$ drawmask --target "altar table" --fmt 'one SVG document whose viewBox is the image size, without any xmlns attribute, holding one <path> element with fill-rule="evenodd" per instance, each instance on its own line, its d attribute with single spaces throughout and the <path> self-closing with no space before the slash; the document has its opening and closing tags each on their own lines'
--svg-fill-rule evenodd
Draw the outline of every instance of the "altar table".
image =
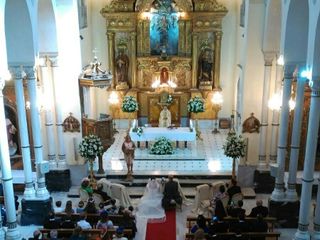
<svg viewBox="0 0 320 240">
<path fill-rule="evenodd" d="M 143 141 L 155 141 L 161 137 L 165 137 L 171 141 L 195 141 L 196 139 L 196 132 L 193 128 L 193 131 L 191 132 L 189 127 L 181 127 L 170 129 L 163 127 L 143 127 L 143 132 L 139 137 L 137 133 L 132 131 L 132 127 L 130 130 L 130 136 L 133 141 L 138 141 L 136 142 Z"/>
</svg>

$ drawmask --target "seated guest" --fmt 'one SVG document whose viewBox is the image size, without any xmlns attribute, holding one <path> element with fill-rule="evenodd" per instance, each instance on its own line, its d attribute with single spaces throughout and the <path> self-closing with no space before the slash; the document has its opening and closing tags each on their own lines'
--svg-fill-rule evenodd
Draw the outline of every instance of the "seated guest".
<svg viewBox="0 0 320 240">
<path fill-rule="evenodd" d="M 50 240 L 57 240 L 58 238 L 58 231 L 55 229 L 54 229 L 50 231 Z"/>
<path fill-rule="evenodd" d="M 69 229 L 73 229 L 75 227 L 75 223 L 71 220 L 71 216 L 69 215 L 67 215 L 64 219 L 64 220 L 61 224 L 61 228 Z"/>
<path fill-rule="evenodd" d="M 115 199 L 111 199 L 109 202 L 109 204 L 105 206 L 105 210 L 107 211 L 109 215 L 114 215 L 118 213 L 118 210 L 116 205 L 116 201 Z"/>
<path fill-rule="evenodd" d="M 218 219 L 222 219 L 227 216 L 226 210 L 225 209 L 221 200 L 217 200 L 215 204 L 214 213 L 214 217 L 215 215 Z"/>
<path fill-rule="evenodd" d="M 33 237 L 28 239 L 29 240 L 37 240 L 41 239 L 41 232 L 39 230 L 35 230 L 33 233 Z"/>
<path fill-rule="evenodd" d="M 230 205 L 233 195 L 237 193 L 241 193 L 241 188 L 237 185 L 237 181 L 235 179 L 231 179 L 231 186 L 228 188 L 227 192 L 229 196 L 229 203 Z"/>
<path fill-rule="evenodd" d="M 75 212 L 72 206 L 72 202 L 73 201 L 69 200 L 66 202 L 66 205 L 64 211 L 66 214 L 73 214 Z"/>
<path fill-rule="evenodd" d="M 92 195 L 93 191 L 92 187 L 90 185 L 90 180 L 88 178 L 84 178 L 81 183 L 81 189 L 82 189 L 88 193 L 90 197 Z"/>
<path fill-rule="evenodd" d="M 112 240 L 128 240 L 128 238 L 124 237 L 124 230 L 122 226 L 120 227 L 118 227 L 117 231 L 116 229 L 116 234 L 113 238 Z"/>
<path fill-rule="evenodd" d="M 86 213 L 94 214 L 98 212 L 98 210 L 96 208 L 95 204 L 94 199 L 90 197 L 88 200 L 87 204 L 84 210 Z"/>
<path fill-rule="evenodd" d="M 250 212 L 249 217 L 257 217 L 257 215 L 261 215 L 262 217 L 266 217 L 268 214 L 268 208 L 264 206 L 263 205 L 263 201 L 261 200 L 257 200 L 256 203 L 256 207 L 252 208 L 251 213 Z"/>
<path fill-rule="evenodd" d="M 73 232 L 73 233 L 70 238 L 70 240 L 85 240 L 87 239 L 85 235 L 83 235 L 82 230 L 82 228 L 80 227 L 76 227 Z"/>
<path fill-rule="evenodd" d="M 81 228 L 82 230 L 85 229 L 92 229 L 92 227 L 88 221 L 86 220 L 86 216 L 87 215 L 83 214 L 80 216 L 80 220 L 77 222 L 77 226 Z"/>
<path fill-rule="evenodd" d="M 105 211 L 104 207 L 104 203 L 102 202 L 101 203 L 100 201 L 99 206 L 98 212 L 99 214 Z"/>
<path fill-rule="evenodd" d="M 207 226 L 205 217 L 202 215 L 198 215 L 196 222 L 196 223 L 191 229 L 191 233 L 195 233 L 198 229 L 202 229 L 205 233 L 208 233 L 208 228 Z"/>
<path fill-rule="evenodd" d="M 60 221 L 57 220 L 53 212 L 49 212 L 48 218 L 45 221 L 43 225 L 44 228 L 47 229 L 56 229 L 60 228 Z"/>
<path fill-rule="evenodd" d="M 56 201 L 55 203 L 56 207 L 54 208 L 54 212 L 57 213 L 64 212 L 64 210 L 62 206 L 62 202 L 60 201 Z"/>
<path fill-rule="evenodd" d="M 111 199 L 110 195 L 109 197 L 107 193 L 103 191 L 103 184 L 99 183 L 97 186 L 97 189 L 95 190 L 93 190 L 93 192 L 98 194 L 102 197 L 103 201 L 106 201 Z"/>
<path fill-rule="evenodd" d="M 228 211 L 229 216 L 233 217 L 237 217 L 241 214 L 245 214 L 245 209 L 241 208 L 243 207 L 243 201 L 241 200 L 239 200 L 237 204 L 238 205 L 234 207 L 230 207 Z"/>
<path fill-rule="evenodd" d="M 222 199 L 227 196 L 227 195 L 225 191 L 225 187 L 226 186 L 222 185 L 219 187 L 219 191 L 215 193 L 213 197 L 210 202 L 211 207 L 214 208 L 215 208 L 215 202 Z"/>
<path fill-rule="evenodd" d="M 123 215 L 123 217 L 119 225 L 120 225 L 124 228 L 127 229 L 131 229 L 132 231 L 132 238 L 134 238 L 137 231 L 136 222 L 135 224 L 135 219 L 130 216 L 130 211 L 126 210 L 124 210 Z"/>
<path fill-rule="evenodd" d="M 78 207 L 76 209 L 76 213 L 83 213 L 85 208 L 84 203 L 82 200 L 80 202 L 79 200 Z"/>
<path fill-rule="evenodd" d="M 166 184 L 165 184 L 163 193 L 162 206 L 165 209 L 171 209 L 171 208 L 176 206 L 176 204 L 182 205 L 182 198 L 180 195 L 177 182 L 173 180 L 173 176 L 171 175 L 168 176 L 169 180 Z"/>
<path fill-rule="evenodd" d="M 101 213 L 100 214 L 100 219 L 97 224 L 96 227 L 98 229 L 102 229 L 106 232 L 108 229 L 112 229 L 113 227 L 113 223 L 110 219 L 109 221 L 108 213 L 105 211 Z"/>
<path fill-rule="evenodd" d="M 129 206 L 128 209 L 130 211 L 130 215 L 131 217 L 135 217 L 134 210 L 133 206 Z"/>
<path fill-rule="evenodd" d="M 228 227 L 229 227 L 227 223 L 222 220 L 224 219 L 219 219 L 219 218 L 215 216 L 212 220 L 209 225 L 209 231 L 208 231 L 210 236 L 213 236 L 218 233 L 223 233 L 228 232 Z"/>
<path fill-rule="evenodd" d="M 245 214 L 241 213 L 240 213 L 238 217 L 238 221 L 230 223 L 230 227 L 229 231 L 231 232 L 240 233 L 249 232 L 250 230 L 250 226 L 245 220 Z"/>
<path fill-rule="evenodd" d="M 196 240 L 206 240 L 205 233 L 203 229 L 199 229 L 195 232 L 194 237 L 193 239 Z"/>
<path fill-rule="evenodd" d="M 118 214 L 117 212 L 118 215 L 123 215 L 123 214 L 125 210 L 126 209 L 122 206 L 120 206 L 118 210 Z"/>
</svg>

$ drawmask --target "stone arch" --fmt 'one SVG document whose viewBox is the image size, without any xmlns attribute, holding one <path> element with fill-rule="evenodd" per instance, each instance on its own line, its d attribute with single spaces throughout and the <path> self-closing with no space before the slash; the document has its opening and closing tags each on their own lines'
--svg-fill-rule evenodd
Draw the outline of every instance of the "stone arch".
<svg viewBox="0 0 320 240">
<path fill-rule="evenodd" d="M 34 65 L 35 59 L 35 48 L 33 36 L 33 30 L 32 26 L 30 13 L 26 1 L 16 0 L 6 1 L 5 12 L 5 27 L 6 37 L 7 53 L 8 63 L 14 65 Z"/>
<path fill-rule="evenodd" d="M 284 54 L 285 62 L 289 63 L 292 62 L 297 63 L 306 62 L 307 56 L 308 37 L 309 15 L 309 8 L 308 1 L 291 0 L 290 4 L 287 18 L 285 31 L 284 50 Z"/>
<path fill-rule="evenodd" d="M 52 2 L 51 0 L 41 0 L 38 4 L 38 40 L 39 44 L 38 49 L 39 49 L 39 53 L 47 53 L 58 52 L 56 24 L 54 11 L 53 7 Z"/>
</svg>

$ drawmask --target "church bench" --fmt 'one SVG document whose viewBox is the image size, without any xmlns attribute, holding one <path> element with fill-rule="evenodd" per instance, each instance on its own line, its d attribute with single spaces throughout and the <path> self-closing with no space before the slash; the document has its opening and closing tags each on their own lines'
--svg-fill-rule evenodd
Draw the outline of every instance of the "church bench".
<svg viewBox="0 0 320 240">
<path fill-rule="evenodd" d="M 247 232 L 241 234 L 243 238 L 248 240 L 257 238 L 270 239 L 274 239 L 278 240 L 281 234 L 278 232 Z M 237 234 L 232 232 L 229 232 L 225 233 L 220 233 L 216 234 L 217 239 L 229 240 L 234 239 L 234 238 L 236 235 Z M 192 233 L 187 233 L 186 236 L 185 240 L 193 240 L 194 238 L 194 234 Z M 209 235 L 207 233 L 206 235 L 206 239 L 210 239 Z"/>
<path fill-rule="evenodd" d="M 269 232 L 273 232 L 275 223 L 276 223 L 277 219 L 273 217 L 265 217 L 264 219 L 268 224 Z M 196 223 L 197 217 L 187 217 L 187 223 L 188 233 L 192 232 L 191 231 L 192 226 Z M 238 219 L 234 217 L 225 217 L 224 220 L 225 222 L 229 224 L 229 223 L 238 221 Z M 251 222 L 257 219 L 253 217 L 246 217 L 246 219 L 245 220 L 250 223 Z M 206 219 L 208 222 L 211 221 L 211 218 L 206 218 Z"/>
<path fill-rule="evenodd" d="M 87 218 L 87 221 L 94 225 L 93 227 L 95 226 L 100 219 L 100 214 L 98 213 L 94 214 L 86 214 Z M 121 221 L 123 217 L 122 215 L 109 215 L 109 220 L 111 220 L 112 221 L 114 225 L 118 225 Z M 74 213 L 70 215 L 72 221 L 75 222 L 79 221 L 81 219 L 81 215 L 83 215 L 78 213 Z M 62 212 L 58 213 L 56 213 L 55 216 L 59 218 L 64 219 L 67 215 L 66 213 Z"/>
<path fill-rule="evenodd" d="M 102 229 L 89 229 L 87 230 L 82 230 L 83 234 L 85 234 L 88 238 L 89 239 L 98 239 L 98 237 L 101 237 L 102 240 L 107 240 L 112 238 L 116 233 L 116 229 L 110 229 L 105 233 L 104 234 Z M 74 229 L 57 229 L 58 233 L 58 237 L 70 237 L 72 234 Z M 49 239 L 49 237 L 50 231 L 53 229 L 40 229 L 40 231 L 42 234 L 42 239 Z M 132 230 L 130 229 L 124 229 L 124 236 L 128 238 L 128 239 L 132 239 Z"/>
</svg>

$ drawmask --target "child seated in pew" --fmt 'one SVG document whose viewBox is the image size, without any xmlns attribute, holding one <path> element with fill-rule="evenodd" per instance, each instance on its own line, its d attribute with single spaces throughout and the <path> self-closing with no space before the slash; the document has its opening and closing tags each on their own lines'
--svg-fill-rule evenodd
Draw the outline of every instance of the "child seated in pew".
<svg viewBox="0 0 320 240">
<path fill-rule="evenodd" d="M 76 209 L 76 213 L 80 213 L 79 214 L 84 212 L 85 208 L 84 206 L 84 202 L 81 200 L 80 202 L 79 200 L 78 207 Z"/>
<path fill-rule="evenodd" d="M 54 208 L 54 212 L 57 213 L 64 212 L 64 210 L 62 206 L 62 202 L 60 201 L 56 201 L 55 203 L 56 207 Z"/>
<path fill-rule="evenodd" d="M 99 203 L 99 208 L 98 213 L 100 214 L 105 211 L 104 207 L 104 203 L 102 202 Z"/>
</svg>

